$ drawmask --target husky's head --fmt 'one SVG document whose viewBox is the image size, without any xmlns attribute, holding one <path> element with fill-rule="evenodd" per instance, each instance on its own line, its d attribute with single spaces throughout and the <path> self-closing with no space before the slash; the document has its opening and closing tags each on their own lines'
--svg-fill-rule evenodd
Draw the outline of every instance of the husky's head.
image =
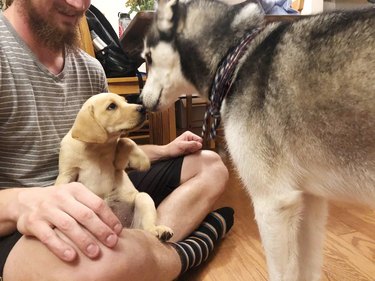
<svg viewBox="0 0 375 281">
<path fill-rule="evenodd" d="M 145 106 L 150 110 L 162 110 L 170 106 L 180 95 L 197 93 L 206 98 L 218 65 L 230 47 L 239 42 L 245 31 L 255 27 L 261 23 L 262 17 L 258 5 L 253 3 L 240 6 L 230 6 L 222 2 L 211 0 L 193 0 L 184 2 L 177 0 L 160 0 L 155 19 L 145 40 L 144 50 L 142 55 L 148 65 L 148 77 L 142 93 L 142 99 Z"/>
</svg>

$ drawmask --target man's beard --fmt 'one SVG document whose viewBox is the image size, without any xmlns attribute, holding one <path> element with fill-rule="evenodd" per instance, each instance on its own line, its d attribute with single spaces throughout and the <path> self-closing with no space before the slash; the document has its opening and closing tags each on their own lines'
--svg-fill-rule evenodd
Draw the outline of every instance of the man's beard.
<svg viewBox="0 0 375 281">
<path fill-rule="evenodd" d="M 23 8 L 26 12 L 30 27 L 35 36 L 37 37 L 44 46 L 53 50 L 61 50 L 65 47 L 72 49 L 76 48 L 79 44 L 79 35 L 78 26 L 74 27 L 70 29 L 63 29 L 58 26 L 54 23 L 52 14 L 46 18 L 39 14 L 38 9 L 30 0 L 22 0 Z"/>
</svg>

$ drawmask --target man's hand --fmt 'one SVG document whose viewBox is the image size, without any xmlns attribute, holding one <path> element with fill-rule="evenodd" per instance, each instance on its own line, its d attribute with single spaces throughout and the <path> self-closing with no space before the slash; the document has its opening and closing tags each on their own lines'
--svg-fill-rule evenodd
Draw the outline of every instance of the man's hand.
<svg viewBox="0 0 375 281">
<path fill-rule="evenodd" d="M 80 183 L 69 183 L 57 187 L 53 186 L 44 188 L 26 188 L 20 191 L 17 199 L 13 206 L 15 216 L 14 220 L 17 221 L 17 229 L 24 235 L 34 236 L 44 244 L 56 255 L 61 259 L 65 261 L 73 261 L 77 254 L 73 247 L 58 235 L 58 230 L 62 233 L 87 256 L 91 258 L 96 258 L 100 252 L 100 247 L 93 237 L 97 238 L 100 241 L 107 247 L 114 247 L 118 241 L 118 236 L 122 230 L 122 226 L 119 220 L 101 198 L 97 196 Z"/>
<path fill-rule="evenodd" d="M 189 131 L 186 131 L 174 140 L 168 144 L 166 146 L 167 154 L 171 157 L 176 157 L 182 155 L 194 153 L 202 148 L 202 138 Z"/>
</svg>

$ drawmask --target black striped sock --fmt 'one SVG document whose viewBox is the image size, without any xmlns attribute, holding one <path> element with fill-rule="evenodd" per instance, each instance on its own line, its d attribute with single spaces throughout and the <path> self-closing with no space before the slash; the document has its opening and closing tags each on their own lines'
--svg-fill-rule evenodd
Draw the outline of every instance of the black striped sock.
<svg viewBox="0 0 375 281">
<path fill-rule="evenodd" d="M 206 260 L 214 249 L 215 245 L 221 240 L 232 227 L 234 219 L 234 210 L 228 206 L 214 211 L 207 215 L 200 226 L 188 237 L 185 240 L 172 244 L 178 253 L 181 259 L 182 268 L 181 269 L 180 275 L 182 274 L 191 268 L 198 266 Z"/>
</svg>

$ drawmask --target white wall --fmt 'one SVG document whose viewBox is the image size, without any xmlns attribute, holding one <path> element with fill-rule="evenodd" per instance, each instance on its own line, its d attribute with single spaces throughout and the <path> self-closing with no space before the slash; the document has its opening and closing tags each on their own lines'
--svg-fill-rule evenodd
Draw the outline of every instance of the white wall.
<svg viewBox="0 0 375 281">
<path fill-rule="evenodd" d="M 305 0 L 304 3 L 304 7 L 301 13 L 302 14 L 304 15 L 313 14 L 319 13 L 323 11 L 323 0 Z"/>
<path fill-rule="evenodd" d="M 92 4 L 102 12 L 111 24 L 118 35 L 119 30 L 118 25 L 118 13 L 121 12 L 127 12 L 128 10 L 129 9 L 125 7 L 125 0 L 91 0 L 91 4 Z"/>
</svg>

